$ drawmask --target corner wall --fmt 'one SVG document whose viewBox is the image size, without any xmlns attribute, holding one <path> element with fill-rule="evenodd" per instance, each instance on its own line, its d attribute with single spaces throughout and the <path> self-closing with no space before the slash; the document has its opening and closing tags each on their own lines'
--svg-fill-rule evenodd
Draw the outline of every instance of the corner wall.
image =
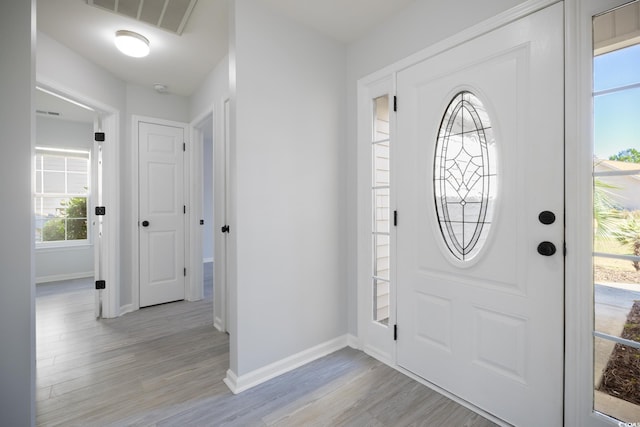
<svg viewBox="0 0 640 427">
<path fill-rule="evenodd" d="M 0 165 L 0 197 L 5 201 L 11 201 L 3 206 L 0 234 L 2 238 L 0 249 L 0 340 L 2 347 L 0 351 L 0 417 L 3 425 L 18 426 L 35 425 L 35 326 L 33 260 L 34 253 L 33 232 L 32 171 L 35 130 L 35 113 L 33 108 L 35 77 L 35 0 L 30 1 L 4 2 L 0 4 L 0 89 L 2 96 L 0 103 L 0 125 L 2 129 Z"/>
<path fill-rule="evenodd" d="M 345 114 L 345 46 L 283 17 L 256 0 L 242 0 L 232 4 L 231 90 L 235 84 L 235 96 L 232 102 L 232 170 L 235 216 L 230 220 L 232 247 L 236 246 L 236 280 L 231 301 L 231 325 L 236 328 L 231 334 L 231 371 L 239 378 L 300 353 L 344 336 L 347 332 L 346 279 L 343 251 L 346 241 L 341 231 L 344 206 L 341 160 L 344 156 Z"/>
</svg>

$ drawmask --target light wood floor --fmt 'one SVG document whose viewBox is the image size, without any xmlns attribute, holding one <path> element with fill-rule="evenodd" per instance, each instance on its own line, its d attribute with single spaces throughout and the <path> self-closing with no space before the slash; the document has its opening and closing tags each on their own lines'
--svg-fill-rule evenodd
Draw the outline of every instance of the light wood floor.
<svg viewBox="0 0 640 427">
<path fill-rule="evenodd" d="M 37 323 L 37 425 L 92 426 L 272 426 L 490 426 L 494 424 L 360 352 L 352 349 L 341 350 L 238 395 L 234 396 L 222 382 L 228 367 L 228 337 L 212 327 L 211 272 L 208 265 L 206 299 L 198 302 L 181 302 L 146 308 L 115 319 L 97 321 L 93 317 L 93 293 L 89 279 L 38 285 L 36 303 Z"/>
</svg>

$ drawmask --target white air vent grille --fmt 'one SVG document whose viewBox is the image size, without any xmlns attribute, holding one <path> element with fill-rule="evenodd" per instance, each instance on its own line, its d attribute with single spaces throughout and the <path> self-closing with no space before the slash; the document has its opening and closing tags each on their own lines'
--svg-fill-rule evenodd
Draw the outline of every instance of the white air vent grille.
<svg viewBox="0 0 640 427">
<path fill-rule="evenodd" d="M 87 0 L 88 4 L 122 15 L 127 16 L 152 25 L 172 32 L 181 35 L 186 24 L 195 5 L 197 0 Z"/>
</svg>

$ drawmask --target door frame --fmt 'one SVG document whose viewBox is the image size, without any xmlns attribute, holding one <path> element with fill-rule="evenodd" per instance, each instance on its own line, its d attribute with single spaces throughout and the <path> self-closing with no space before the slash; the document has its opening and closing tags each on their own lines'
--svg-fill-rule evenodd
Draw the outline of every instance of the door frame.
<svg viewBox="0 0 640 427">
<path fill-rule="evenodd" d="M 371 130 L 373 129 L 372 112 L 372 100 L 378 96 L 389 95 L 390 109 L 389 113 L 390 147 L 390 211 L 396 210 L 396 188 L 393 176 L 394 164 L 395 122 L 395 113 L 391 107 L 396 90 L 395 84 L 397 72 L 393 71 L 368 81 L 359 80 L 357 88 L 358 116 L 357 171 L 358 177 L 357 200 L 357 211 L 358 255 L 357 260 L 358 282 L 358 346 L 368 354 L 389 365 L 396 365 L 396 347 L 393 341 L 384 342 L 386 338 L 393 339 L 393 326 L 396 322 L 396 274 L 396 228 L 390 225 L 390 296 L 389 300 L 390 312 L 387 330 L 372 319 L 373 286 L 372 282 L 373 262 L 373 245 L 371 237 L 373 226 L 371 184 L 373 171 Z"/>
<path fill-rule="evenodd" d="M 189 126 L 187 123 L 137 115 L 132 115 L 131 124 L 131 168 L 132 172 L 131 181 L 131 206 L 130 227 L 132 251 L 132 273 L 131 282 L 132 302 L 130 308 L 124 312 L 140 310 L 140 248 L 138 235 L 139 231 L 139 153 L 139 126 L 141 122 L 182 128 L 184 132 L 184 141 L 187 145 L 187 150 L 191 151 L 190 142 Z M 191 215 L 191 202 L 189 190 L 191 171 L 189 162 L 186 155 L 184 158 L 183 185 L 184 202 L 190 215 L 185 215 L 183 224 L 185 240 L 184 244 L 185 250 L 185 267 L 190 265 L 191 261 L 189 248 L 190 240 L 188 222 Z M 185 300 L 187 295 L 188 284 L 192 275 L 188 270 L 185 282 Z"/>
<path fill-rule="evenodd" d="M 592 189 L 593 153 L 592 78 L 593 74 L 592 23 L 593 16 L 630 2 L 630 0 L 565 0 L 565 194 L 566 218 L 572 219 L 565 224 L 567 250 L 565 264 L 565 426 L 619 426 L 618 421 L 593 411 L 593 387 L 594 383 L 593 352 L 593 300 L 594 296 L 593 287 L 584 285 L 593 283 L 592 255 L 593 249 Z"/>
<path fill-rule="evenodd" d="M 189 196 L 192 203 L 187 213 L 189 222 L 186 232 L 190 237 L 190 244 L 186 249 L 188 256 L 187 263 L 192 274 L 187 276 L 188 280 L 185 297 L 189 301 L 196 301 L 202 299 L 204 295 L 202 264 L 202 228 L 199 222 L 203 217 L 203 210 L 202 199 L 204 188 L 203 182 L 204 172 L 202 165 L 204 134 L 202 128 L 206 123 L 208 118 L 213 116 L 213 107 L 196 117 L 189 125 L 189 133 L 191 137 L 191 149 L 188 153 L 190 192 Z"/>
<path fill-rule="evenodd" d="M 202 136 L 198 134 L 198 126 L 210 116 L 212 117 L 213 135 L 213 251 L 214 258 L 213 321 L 214 327 L 222 332 L 227 332 L 228 322 L 228 286 L 226 276 L 227 235 L 220 232 L 221 227 L 227 223 L 228 201 L 229 193 L 224 183 L 228 183 L 229 166 L 228 113 L 227 108 L 230 101 L 226 93 L 217 101 L 198 115 L 191 123 L 193 151 L 200 150 L 196 157 L 191 160 L 200 167 L 202 152 Z M 199 168 L 197 173 L 191 172 L 192 191 L 196 198 L 203 192 L 203 172 Z M 198 245 L 192 262 L 193 267 L 202 262 L 201 243 L 191 243 Z M 193 236 L 201 236 L 201 228 L 193 220 L 189 232 Z M 199 283 L 202 289 L 202 278 Z"/>
<path fill-rule="evenodd" d="M 505 424 L 503 421 L 486 412 L 397 365 L 395 345 L 393 351 L 375 347 L 367 338 L 364 326 L 369 318 L 368 304 L 371 262 L 366 259 L 372 251 L 372 245 L 370 237 L 370 220 L 368 219 L 371 214 L 369 177 L 371 159 L 370 148 L 363 149 L 369 140 L 370 130 L 367 120 L 363 119 L 370 111 L 369 87 L 386 78 L 391 78 L 395 89 L 396 76 L 398 72 L 461 44 L 479 37 L 496 29 L 564 0 L 528 0 L 508 10 L 434 44 L 397 62 L 387 66 L 358 80 L 357 85 L 358 92 L 357 105 L 358 120 L 357 127 L 357 174 L 358 178 L 357 195 L 357 247 L 358 251 L 357 274 L 357 299 L 358 345 L 364 352 L 467 408 L 498 424 Z M 391 271 L 391 278 L 395 277 L 395 271 Z M 402 100 L 397 102 L 401 109 Z M 395 298 L 390 302 L 395 305 Z M 394 184 L 390 186 L 392 193 Z M 566 298 L 564 304 L 569 305 Z M 396 265 L 392 261 L 392 268 Z"/>
<path fill-rule="evenodd" d="M 98 304 L 102 304 L 102 318 L 112 318 L 120 316 L 120 267 L 119 258 L 120 236 L 120 206 L 119 199 L 120 187 L 119 154 L 121 142 L 120 131 L 120 111 L 113 107 L 86 96 L 79 92 L 64 86 L 54 81 L 38 76 L 36 80 L 36 85 L 51 92 L 93 108 L 100 119 L 94 121 L 94 131 L 101 131 L 105 133 L 105 140 L 103 144 L 103 157 L 102 180 L 103 186 L 102 205 L 108 207 L 108 215 L 103 216 L 103 243 L 102 250 L 98 251 L 97 223 L 92 228 L 92 240 L 94 255 L 94 280 L 106 280 L 107 285 L 105 289 L 100 291 L 95 290 L 96 306 L 96 311 L 100 310 Z M 101 265 L 102 275 L 97 277 L 99 264 Z M 92 209 L 97 202 L 93 196 L 92 190 Z M 92 171 L 92 178 L 96 172 Z M 98 156 L 94 151 L 93 156 Z"/>
</svg>

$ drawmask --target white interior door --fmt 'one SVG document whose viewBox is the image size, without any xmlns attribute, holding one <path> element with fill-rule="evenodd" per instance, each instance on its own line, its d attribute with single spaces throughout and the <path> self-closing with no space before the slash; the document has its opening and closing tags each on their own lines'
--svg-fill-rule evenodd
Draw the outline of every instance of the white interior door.
<svg viewBox="0 0 640 427">
<path fill-rule="evenodd" d="M 563 62 L 563 4 L 558 4 L 467 42 L 398 73 L 397 155 L 397 315 L 398 331 L 397 364 L 507 422 L 520 426 L 562 425 L 563 409 Z M 550 224 L 551 214 L 539 215 L 547 210 L 556 216 Z"/>
<path fill-rule="evenodd" d="M 184 157 L 185 127 L 164 125 L 155 123 L 139 122 L 139 221 L 140 307 L 185 299 L 185 289 L 184 220 L 185 216 L 184 198 Z"/>
</svg>

